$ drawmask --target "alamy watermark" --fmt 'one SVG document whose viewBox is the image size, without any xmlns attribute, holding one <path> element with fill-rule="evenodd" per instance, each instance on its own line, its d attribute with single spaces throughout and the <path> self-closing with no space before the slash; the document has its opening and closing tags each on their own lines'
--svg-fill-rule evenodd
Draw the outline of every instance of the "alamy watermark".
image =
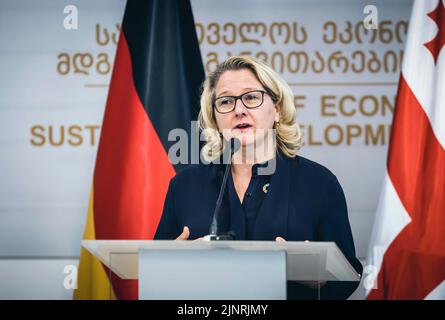
<svg viewBox="0 0 445 320">
<path fill-rule="evenodd" d="M 63 21 L 63 25 L 66 30 L 77 30 L 78 28 L 78 10 L 76 6 L 74 5 L 67 5 L 66 7 L 65 5 L 63 12 L 68 15 L 66 15 Z"/>
<path fill-rule="evenodd" d="M 78 274 L 78 270 L 77 266 L 73 265 L 66 265 L 64 268 L 63 273 L 67 276 L 65 276 L 63 281 L 63 285 L 66 290 L 74 290 L 78 288 L 77 283 Z"/>
<path fill-rule="evenodd" d="M 258 167 L 258 175 L 269 175 L 275 173 L 276 163 L 276 157 L 270 157 L 275 153 L 276 147 L 276 129 L 260 129 L 250 130 L 242 132 L 237 129 L 225 129 L 220 132 L 215 129 L 206 129 L 200 132 L 198 129 L 198 121 L 191 121 L 191 137 L 185 129 L 179 128 L 172 129 L 168 135 L 168 141 L 174 141 L 175 143 L 169 147 L 168 154 L 171 164 L 175 165 L 180 164 L 197 164 L 201 163 L 206 164 L 210 163 L 203 155 L 207 151 L 206 147 L 199 151 L 200 142 L 207 141 L 205 137 L 212 136 L 226 142 L 224 150 L 217 150 L 222 154 L 211 161 L 216 164 L 228 164 L 230 160 L 232 164 L 249 164 L 253 165 L 264 160 L 268 160 L 265 166 Z M 227 142 L 231 137 L 238 138 L 242 146 L 237 149 L 231 159 L 230 158 L 230 147 Z"/>
<path fill-rule="evenodd" d="M 363 10 L 363 13 L 367 15 L 364 19 L 363 22 L 365 29 L 377 29 L 378 27 L 378 10 L 376 6 L 374 5 L 366 5 Z"/>
</svg>

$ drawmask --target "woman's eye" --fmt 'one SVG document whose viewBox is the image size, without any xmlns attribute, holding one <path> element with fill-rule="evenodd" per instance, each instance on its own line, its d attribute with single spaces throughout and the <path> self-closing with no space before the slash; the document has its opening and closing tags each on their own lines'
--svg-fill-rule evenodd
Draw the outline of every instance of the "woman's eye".
<svg viewBox="0 0 445 320">
<path fill-rule="evenodd" d="M 249 94 L 251 95 L 248 95 L 244 98 L 249 101 L 256 100 L 258 99 L 258 96 L 253 94 Z"/>
<path fill-rule="evenodd" d="M 229 100 L 227 99 L 221 99 L 220 102 L 221 105 L 227 105 L 229 102 Z"/>
</svg>

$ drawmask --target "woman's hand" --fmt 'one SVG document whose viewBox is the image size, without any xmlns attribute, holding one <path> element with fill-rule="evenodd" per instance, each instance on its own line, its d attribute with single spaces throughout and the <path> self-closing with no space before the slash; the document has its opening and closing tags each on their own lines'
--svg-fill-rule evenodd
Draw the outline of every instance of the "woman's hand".
<svg viewBox="0 0 445 320">
<path fill-rule="evenodd" d="M 278 242 L 287 242 L 284 238 L 280 237 L 276 237 L 275 241 Z M 309 243 L 309 240 L 306 240 L 303 242 L 308 243 Z"/>
<path fill-rule="evenodd" d="M 186 226 L 184 226 L 183 231 L 176 239 L 177 240 L 188 240 L 188 239 L 190 235 L 190 231 L 188 227 Z"/>
<path fill-rule="evenodd" d="M 190 235 L 190 231 L 188 227 L 186 226 L 184 226 L 183 231 L 176 239 L 177 240 L 188 240 L 188 239 Z M 203 237 L 201 237 L 194 240 L 195 241 L 203 240 Z"/>
</svg>

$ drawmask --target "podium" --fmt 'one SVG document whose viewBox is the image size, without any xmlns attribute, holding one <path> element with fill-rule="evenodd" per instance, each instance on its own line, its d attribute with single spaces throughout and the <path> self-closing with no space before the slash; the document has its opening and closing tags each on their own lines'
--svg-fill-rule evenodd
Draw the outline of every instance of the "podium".
<svg viewBox="0 0 445 320">
<path fill-rule="evenodd" d="M 115 274 L 123 279 L 139 279 L 139 299 L 206 300 L 263 300 L 286 299 L 286 281 L 312 282 L 337 281 L 360 281 L 360 276 L 350 264 L 334 242 L 284 242 L 262 241 L 184 241 L 162 240 L 84 240 L 81 245 L 97 258 Z M 320 286 L 315 285 L 314 290 L 320 291 Z"/>
</svg>

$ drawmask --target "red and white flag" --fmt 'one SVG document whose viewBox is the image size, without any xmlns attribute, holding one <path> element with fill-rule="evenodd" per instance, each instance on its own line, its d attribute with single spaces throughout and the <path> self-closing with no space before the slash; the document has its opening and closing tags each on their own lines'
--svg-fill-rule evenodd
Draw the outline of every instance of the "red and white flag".
<svg viewBox="0 0 445 320">
<path fill-rule="evenodd" d="M 368 292 L 367 299 L 445 299 L 445 4 L 445 0 L 415 0 L 410 22 L 404 59 L 400 78 L 385 177 L 368 254 L 368 267 L 373 266 L 377 277 L 374 288 Z"/>
</svg>

